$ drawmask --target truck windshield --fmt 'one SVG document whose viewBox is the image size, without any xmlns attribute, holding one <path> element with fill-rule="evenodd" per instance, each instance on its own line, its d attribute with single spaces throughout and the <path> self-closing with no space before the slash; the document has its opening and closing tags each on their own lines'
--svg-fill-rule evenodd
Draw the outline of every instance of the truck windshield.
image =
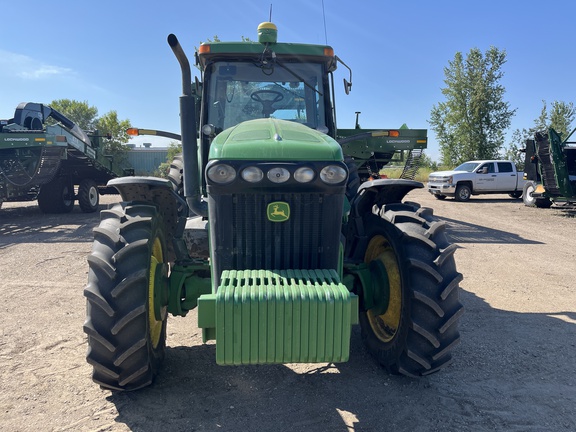
<svg viewBox="0 0 576 432">
<path fill-rule="evenodd" d="M 323 65 L 313 63 L 288 63 L 286 67 L 276 66 L 267 70 L 252 62 L 221 62 L 214 63 L 208 67 L 206 76 L 208 83 L 207 122 L 213 125 L 217 132 L 248 120 L 262 118 L 271 118 L 287 120 L 301 123 L 324 132 L 329 131 L 325 122 L 325 113 L 323 79 Z"/>
<path fill-rule="evenodd" d="M 465 162 L 467 163 L 464 163 L 455 168 L 454 167 L 454 171 L 458 171 L 473 172 L 475 169 L 479 164 L 477 163 Z"/>
</svg>

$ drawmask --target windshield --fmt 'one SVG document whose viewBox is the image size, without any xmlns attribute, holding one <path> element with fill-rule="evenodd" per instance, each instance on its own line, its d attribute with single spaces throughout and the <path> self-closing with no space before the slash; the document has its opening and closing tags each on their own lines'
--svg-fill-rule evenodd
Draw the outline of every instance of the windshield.
<svg viewBox="0 0 576 432">
<path fill-rule="evenodd" d="M 466 162 L 455 168 L 454 167 L 454 171 L 460 171 L 473 172 L 475 168 L 479 165 L 478 163 Z"/>
<path fill-rule="evenodd" d="M 251 62 L 216 62 L 209 66 L 207 77 L 209 81 L 207 113 L 207 122 L 213 125 L 217 132 L 248 120 L 262 118 L 271 118 L 287 120 L 301 123 L 324 132 L 328 131 L 325 120 L 322 65 L 310 63 L 291 63 L 284 66 L 277 65 L 273 68 L 264 69 Z"/>
</svg>

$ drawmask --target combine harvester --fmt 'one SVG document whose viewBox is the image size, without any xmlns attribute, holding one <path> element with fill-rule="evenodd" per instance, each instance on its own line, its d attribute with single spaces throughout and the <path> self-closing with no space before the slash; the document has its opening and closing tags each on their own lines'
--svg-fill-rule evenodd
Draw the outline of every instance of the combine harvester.
<svg viewBox="0 0 576 432">
<path fill-rule="evenodd" d="M 14 118 L 7 120 L 0 120 L 0 206 L 4 201 L 15 202 L 38 200 L 39 208 L 45 213 L 66 213 L 71 211 L 77 198 L 80 208 L 85 212 L 95 212 L 98 208 L 100 194 L 117 193 L 115 189 L 106 188 L 106 184 L 110 179 L 120 176 L 133 175 L 133 170 L 121 167 L 112 157 L 102 153 L 102 136 L 98 135 L 98 131 L 87 133 L 76 124 L 62 114 L 46 105 L 35 103 L 20 103 L 15 111 Z M 50 117 L 57 122 L 53 125 L 45 124 L 46 120 Z"/>
</svg>

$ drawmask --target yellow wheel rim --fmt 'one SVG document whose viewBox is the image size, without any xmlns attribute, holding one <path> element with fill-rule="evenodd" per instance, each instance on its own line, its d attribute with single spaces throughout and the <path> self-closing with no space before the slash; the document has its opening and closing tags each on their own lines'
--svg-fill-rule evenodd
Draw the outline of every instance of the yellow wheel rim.
<svg viewBox="0 0 576 432">
<path fill-rule="evenodd" d="M 370 310 L 367 311 L 367 317 L 375 335 L 383 342 L 390 342 L 396 334 L 400 326 L 402 309 L 402 289 L 400 272 L 395 252 L 391 245 L 385 237 L 380 235 L 375 235 L 370 241 L 365 256 L 364 261 L 367 263 L 377 260 L 383 264 L 386 270 L 389 281 L 389 304 L 385 314 L 377 315 Z"/>
<path fill-rule="evenodd" d="M 149 332 L 151 341 L 154 348 L 158 346 L 161 337 L 163 325 L 163 320 L 156 320 L 155 309 L 155 290 L 156 272 L 159 267 L 157 265 L 164 262 L 163 258 L 162 245 L 160 239 L 157 237 L 154 241 L 150 261 L 149 283 L 148 292 L 148 299 L 149 305 L 148 310 Z"/>
</svg>

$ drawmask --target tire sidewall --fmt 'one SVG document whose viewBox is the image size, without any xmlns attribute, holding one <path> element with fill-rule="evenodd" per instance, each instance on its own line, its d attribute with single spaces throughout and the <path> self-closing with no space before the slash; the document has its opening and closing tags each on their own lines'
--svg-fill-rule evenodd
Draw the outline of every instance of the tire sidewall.
<svg viewBox="0 0 576 432">
<path fill-rule="evenodd" d="M 368 316 L 363 304 L 363 296 L 360 292 L 360 306 L 359 317 L 361 328 L 362 337 L 367 346 L 373 353 L 377 353 L 378 360 L 387 365 L 392 365 L 389 367 L 393 372 L 397 372 L 397 364 L 406 346 L 410 322 L 411 297 L 408 285 L 409 281 L 408 275 L 406 274 L 407 266 L 402 264 L 405 260 L 405 252 L 402 242 L 403 233 L 392 224 L 384 221 L 378 216 L 373 214 L 369 214 L 364 217 L 364 224 L 367 238 L 370 239 L 376 235 L 381 235 L 385 237 L 393 248 L 397 260 L 401 283 L 401 295 L 402 297 L 399 326 L 395 334 L 389 342 L 384 342 L 376 336 L 372 329 Z"/>
</svg>

